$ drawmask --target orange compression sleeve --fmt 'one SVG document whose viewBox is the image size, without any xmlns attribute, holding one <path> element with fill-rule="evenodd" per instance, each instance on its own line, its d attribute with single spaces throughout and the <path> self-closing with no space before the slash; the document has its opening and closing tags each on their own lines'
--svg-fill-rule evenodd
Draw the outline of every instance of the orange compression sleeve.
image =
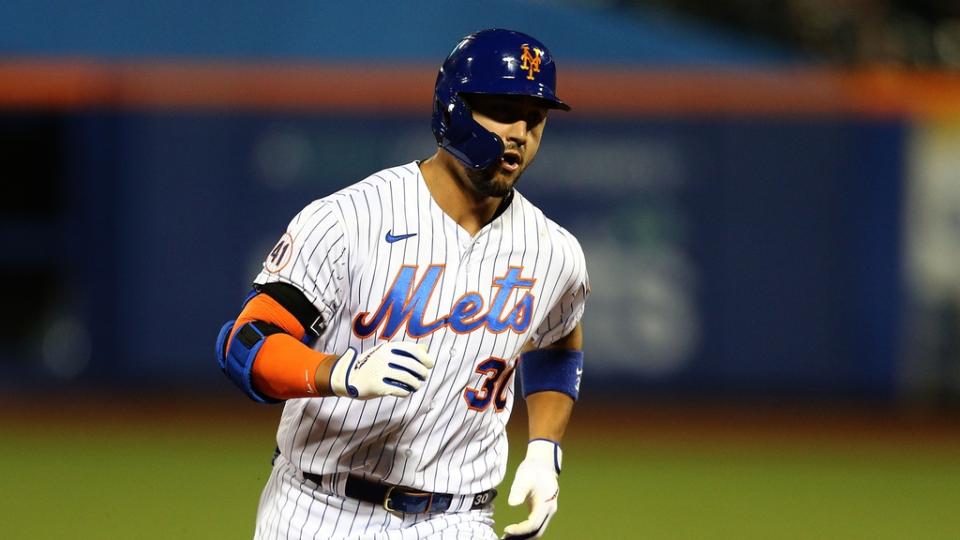
<svg viewBox="0 0 960 540">
<path fill-rule="evenodd" d="M 281 328 L 285 332 L 271 335 L 266 338 L 257 355 L 252 368 L 252 381 L 255 388 L 260 392 L 276 399 L 286 399 L 331 395 L 326 383 L 323 388 L 317 388 L 316 375 L 321 363 L 325 368 L 321 374 L 321 381 L 325 381 L 331 364 L 337 357 L 314 351 L 300 341 L 305 334 L 305 330 L 296 318 L 271 297 L 265 294 L 259 294 L 248 302 L 238 317 L 234 327 L 234 333 L 245 324 L 257 320 L 273 324 Z"/>
<path fill-rule="evenodd" d="M 302 339 L 305 333 L 305 329 L 294 316 L 270 296 L 260 293 L 249 300 L 238 317 L 234 326 L 233 334 L 244 325 L 255 320 L 271 323 L 281 328 L 285 332 L 298 340 Z M 232 342 L 233 333 L 228 343 Z"/>
</svg>

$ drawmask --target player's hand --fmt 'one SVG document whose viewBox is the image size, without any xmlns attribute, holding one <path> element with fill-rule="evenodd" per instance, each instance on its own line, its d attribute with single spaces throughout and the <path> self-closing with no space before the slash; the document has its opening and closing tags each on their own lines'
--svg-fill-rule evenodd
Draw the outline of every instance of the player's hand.
<svg viewBox="0 0 960 540">
<path fill-rule="evenodd" d="M 558 477 L 561 465 L 562 453 L 558 444 L 547 439 L 537 439 L 529 442 L 526 456 L 517 469 L 508 499 L 509 506 L 517 506 L 526 501 L 530 511 L 527 519 L 519 523 L 509 525 L 505 528 L 503 539 L 538 538 L 542 536 L 558 507 L 558 496 L 559 492 Z"/>
<path fill-rule="evenodd" d="M 429 374 L 435 363 L 422 345 L 402 342 L 382 342 L 360 355 L 351 347 L 337 359 L 330 376 L 330 384 L 334 394 L 343 397 L 350 397 L 363 400 L 386 396 L 405 397 L 419 389 Z"/>
</svg>

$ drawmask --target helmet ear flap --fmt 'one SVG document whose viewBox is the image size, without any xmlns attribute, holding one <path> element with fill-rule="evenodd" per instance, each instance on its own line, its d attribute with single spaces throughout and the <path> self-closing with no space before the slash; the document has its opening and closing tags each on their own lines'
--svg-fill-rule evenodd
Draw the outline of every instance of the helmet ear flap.
<svg viewBox="0 0 960 540">
<path fill-rule="evenodd" d="M 472 169 L 477 170 L 485 169 L 501 158 L 504 150 L 504 144 L 500 137 L 486 129 L 473 119 L 472 112 L 467 102 L 459 94 L 454 94 L 446 106 L 438 99 L 439 109 L 435 110 L 435 124 L 439 123 L 442 127 L 438 137 L 438 144 L 463 163 Z"/>
</svg>

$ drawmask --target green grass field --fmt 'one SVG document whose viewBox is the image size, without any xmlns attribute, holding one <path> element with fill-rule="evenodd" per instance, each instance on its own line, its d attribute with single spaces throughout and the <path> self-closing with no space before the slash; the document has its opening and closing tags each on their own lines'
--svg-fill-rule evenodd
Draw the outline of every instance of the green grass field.
<svg viewBox="0 0 960 540">
<path fill-rule="evenodd" d="M 562 539 L 627 538 L 650 539 L 960 539 L 960 453 L 957 448 L 926 451 L 915 446 L 842 444 L 814 445 L 762 439 L 719 444 L 634 434 L 574 436 L 567 442 L 559 511 L 546 538 Z M 257 499 L 269 470 L 272 427 L 261 423 L 243 433 L 238 426 L 207 432 L 195 421 L 181 429 L 170 422 L 154 428 L 124 426 L 56 427 L 25 423 L 1 424 L 0 539 L 90 538 L 95 539 L 250 538 Z M 518 455 L 514 457 L 497 506 L 497 532 L 524 513 L 505 504 L 505 496 Z"/>
</svg>

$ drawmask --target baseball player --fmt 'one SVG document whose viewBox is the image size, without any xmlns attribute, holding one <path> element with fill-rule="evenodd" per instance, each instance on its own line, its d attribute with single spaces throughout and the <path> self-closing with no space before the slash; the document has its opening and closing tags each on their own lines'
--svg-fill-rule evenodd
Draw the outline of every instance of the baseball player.
<svg viewBox="0 0 960 540">
<path fill-rule="evenodd" d="M 268 255 L 238 318 L 225 324 L 215 345 L 221 369 L 252 399 L 265 403 L 284 401 L 273 468 L 258 507 L 255 538 L 397 538 L 495 538 L 491 506 L 506 471 L 507 442 L 505 429 L 514 399 L 514 374 L 518 372 L 529 413 L 529 442 L 507 498 L 510 505 L 529 504 L 528 519 L 505 527 L 506 538 L 541 537 L 556 511 L 562 458 L 560 442 L 578 392 L 582 369 L 581 318 L 589 288 L 583 253 L 574 236 L 553 222 L 514 188 L 537 154 L 549 109 L 570 110 L 556 95 L 556 67 L 546 47 L 531 36 L 493 28 L 463 38 L 442 65 L 436 83 L 432 128 L 439 145 L 433 157 L 384 170 L 307 206 L 294 219 Z"/>
</svg>

